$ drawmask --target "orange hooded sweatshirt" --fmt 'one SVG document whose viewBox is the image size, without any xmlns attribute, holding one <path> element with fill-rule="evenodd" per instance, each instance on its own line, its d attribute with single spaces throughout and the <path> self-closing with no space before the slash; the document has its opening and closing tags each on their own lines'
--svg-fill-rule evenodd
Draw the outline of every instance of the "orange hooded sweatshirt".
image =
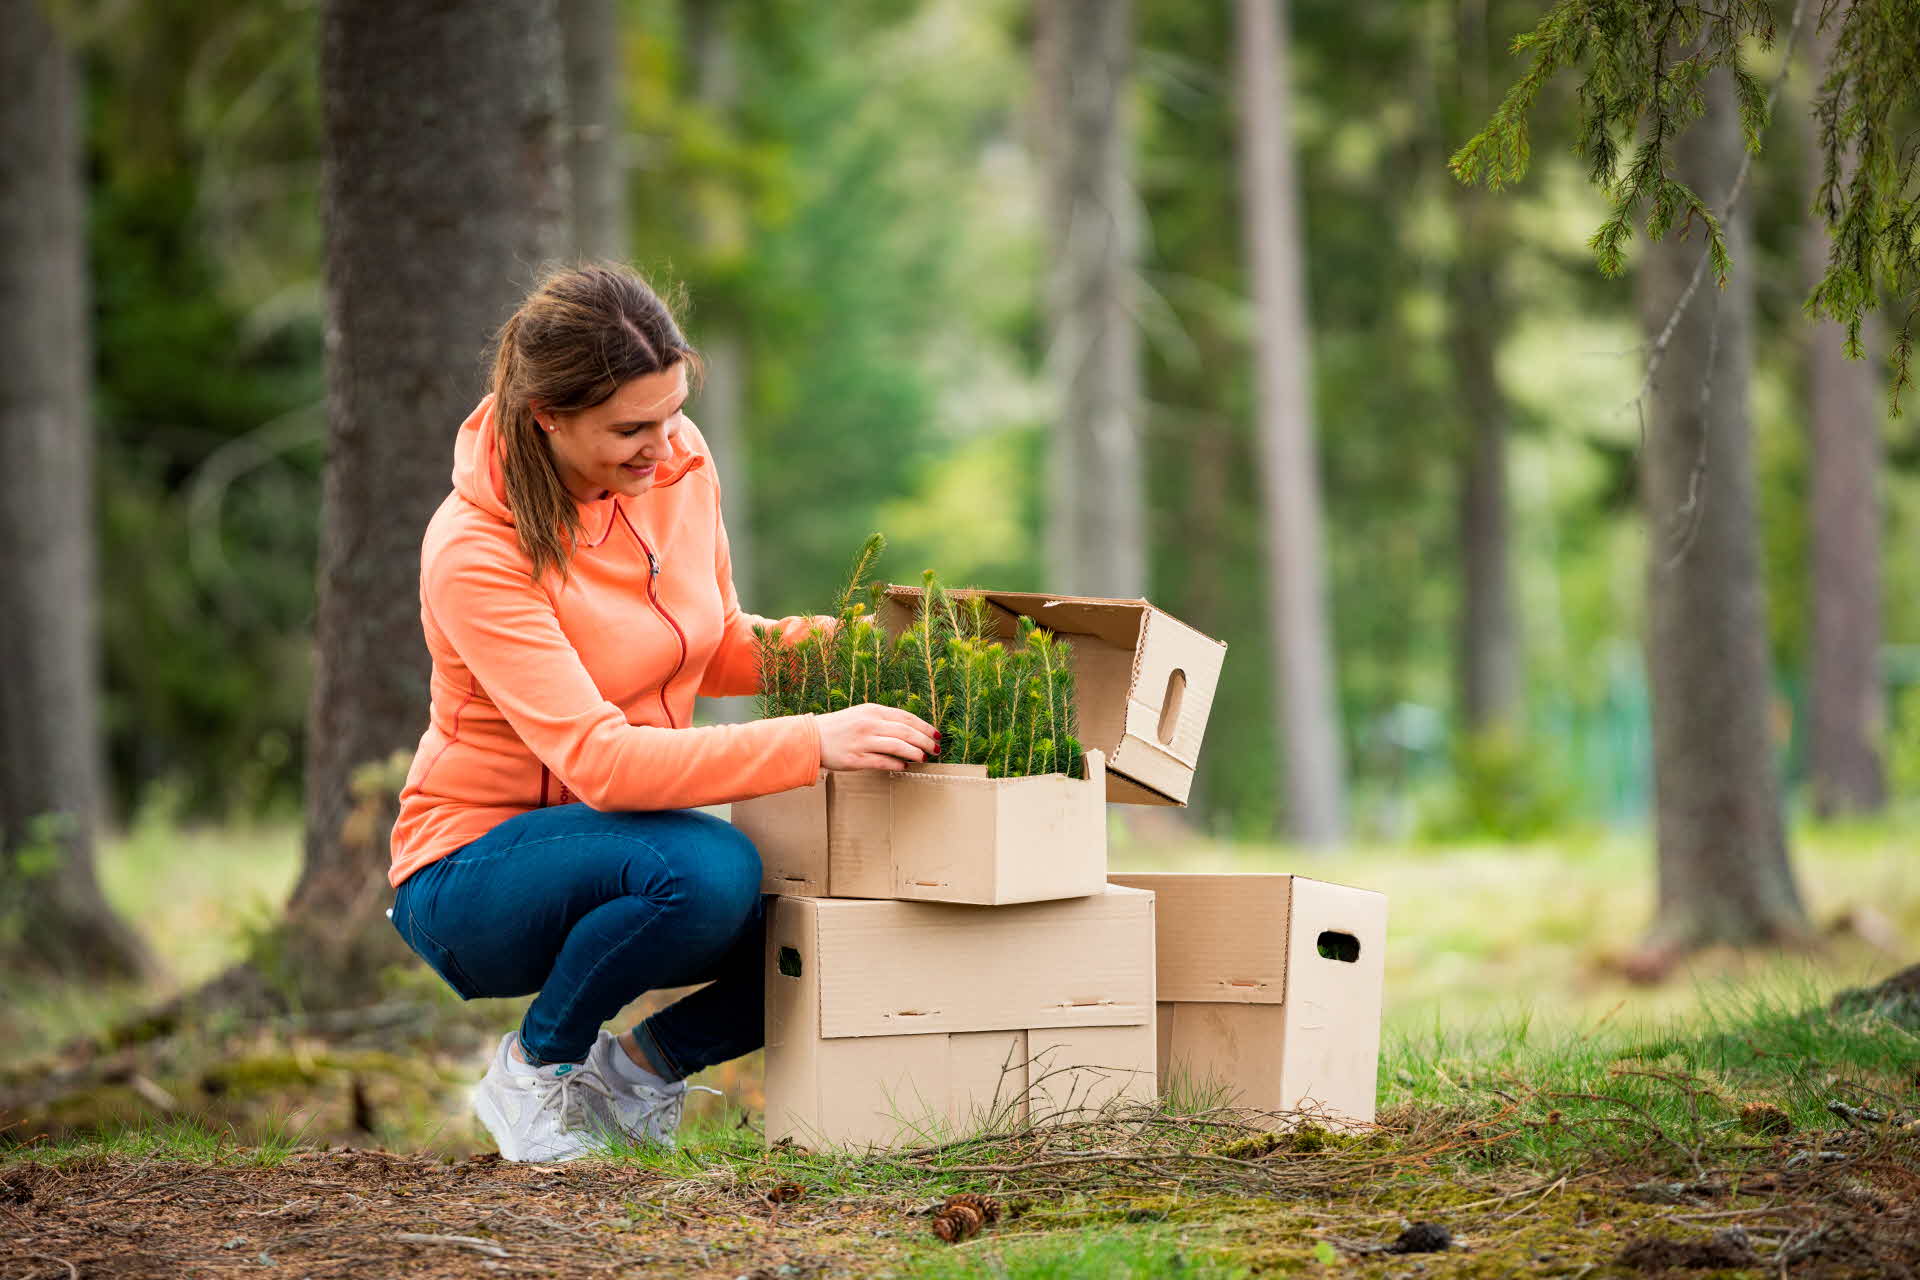
<svg viewBox="0 0 1920 1280">
<path fill-rule="evenodd" d="M 550 571 L 537 583 L 518 544 L 497 457 L 490 396 L 465 421 L 456 440 L 452 492 L 437 510 L 424 535 L 420 583 L 423 625 L 432 660 L 430 722 L 412 762 L 392 836 L 391 885 L 524 811 L 577 800 L 601 810 L 658 810 L 728 802 L 809 784 L 820 769 L 820 738 L 812 716 L 785 717 L 738 725 L 690 728 L 696 695 L 747 695 L 759 690 L 753 626 L 806 624 L 804 617 L 771 621 L 741 612 L 734 590 L 717 478 L 704 441 L 690 423 L 681 426 L 650 490 L 635 499 L 611 495 L 579 504 L 585 531 L 564 579 Z"/>
</svg>

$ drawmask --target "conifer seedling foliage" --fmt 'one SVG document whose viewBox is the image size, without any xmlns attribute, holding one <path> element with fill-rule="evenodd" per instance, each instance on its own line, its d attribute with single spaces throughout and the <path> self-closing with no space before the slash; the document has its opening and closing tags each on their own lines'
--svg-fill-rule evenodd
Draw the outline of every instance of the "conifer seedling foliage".
<svg viewBox="0 0 1920 1280">
<path fill-rule="evenodd" d="M 863 545 L 835 602 L 836 625 L 830 633 L 814 630 L 790 643 L 770 628 L 755 628 L 761 687 L 757 708 L 760 717 L 827 713 L 870 702 L 906 709 L 936 726 L 942 737 L 941 763 L 983 764 L 995 778 L 1055 774 L 1083 777 L 1070 643 L 1022 616 L 1015 644 L 1008 646 L 994 635 L 992 604 L 979 592 L 946 590 L 930 569 L 922 575 L 922 610 L 911 625 L 892 638 L 876 623 L 885 588 L 870 581 L 886 540 L 876 532 Z"/>
</svg>

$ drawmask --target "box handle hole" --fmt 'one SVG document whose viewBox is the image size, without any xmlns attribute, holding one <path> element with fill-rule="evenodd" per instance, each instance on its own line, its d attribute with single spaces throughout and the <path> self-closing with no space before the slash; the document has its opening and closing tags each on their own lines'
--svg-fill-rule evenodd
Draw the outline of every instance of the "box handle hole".
<svg viewBox="0 0 1920 1280">
<path fill-rule="evenodd" d="M 1179 718 L 1187 685 L 1187 678 L 1183 670 L 1176 668 L 1169 675 L 1157 731 L 1159 741 L 1166 746 L 1172 743 L 1179 724 Z"/>
<path fill-rule="evenodd" d="M 1360 941 L 1349 933 L 1333 931 L 1324 931 L 1318 935 L 1317 946 L 1318 953 L 1321 957 L 1347 963 L 1356 963 L 1361 951 Z"/>
<path fill-rule="evenodd" d="M 782 946 L 778 952 L 777 963 L 779 973 L 784 976 L 798 978 L 802 976 L 802 959 L 800 953 L 794 947 Z"/>
</svg>

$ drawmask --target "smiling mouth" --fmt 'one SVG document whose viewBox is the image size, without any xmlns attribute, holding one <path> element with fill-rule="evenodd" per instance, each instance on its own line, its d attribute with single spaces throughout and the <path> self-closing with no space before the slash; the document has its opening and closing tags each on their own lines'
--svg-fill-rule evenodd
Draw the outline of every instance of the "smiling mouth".
<svg viewBox="0 0 1920 1280">
<path fill-rule="evenodd" d="M 646 464 L 642 465 L 626 464 L 621 464 L 622 469 L 637 474 L 650 474 L 658 464 Z"/>
</svg>

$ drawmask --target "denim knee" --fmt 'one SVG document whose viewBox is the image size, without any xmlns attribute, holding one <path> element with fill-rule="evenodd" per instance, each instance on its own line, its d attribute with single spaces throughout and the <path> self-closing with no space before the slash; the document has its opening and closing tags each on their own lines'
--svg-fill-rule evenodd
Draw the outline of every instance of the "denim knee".
<svg viewBox="0 0 1920 1280">
<path fill-rule="evenodd" d="M 697 848 L 693 856 L 676 859 L 665 904 L 675 918 L 677 935 L 719 946 L 729 942 L 756 917 L 760 909 L 761 861 L 757 850 L 746 836 L 730 824 L 705 814 L 689 813 L 685 816 L 696 823 Z"/>
</svg>

